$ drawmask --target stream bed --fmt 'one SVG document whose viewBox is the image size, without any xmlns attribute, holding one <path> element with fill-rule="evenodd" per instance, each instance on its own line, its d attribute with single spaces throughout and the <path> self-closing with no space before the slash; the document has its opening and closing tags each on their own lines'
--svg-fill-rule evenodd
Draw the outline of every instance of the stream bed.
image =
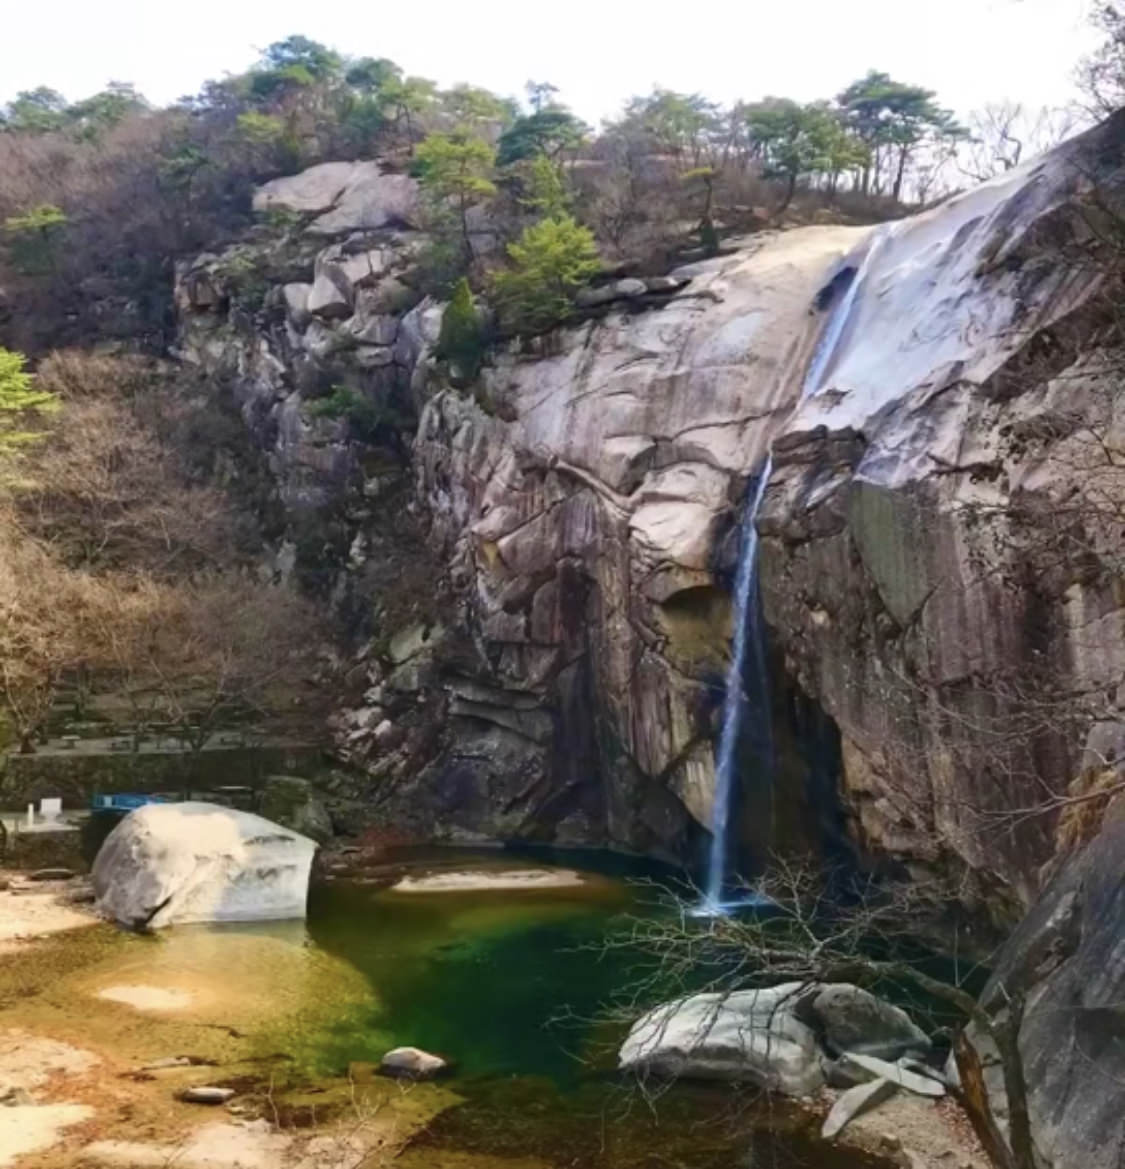
<svg viewBox="0 0 1125 1169">
<path fill-rule="evenodd" d="M 651 1101 L 615 1074 L 613 1056 L 624 1029 L 604 1012 L 646 972 L 638 954 L 600 944 L 654 896 L 610 873 L 584 871 L 582 884 L 555 888 L 417 893 L 342 881 L 313 888 L 307 922 L 173 927 L 154 936 L 130 935 L 101 924 L 44 940 L 29 951 L 0 959 L 0 1025 L 83 1046 L 131 1084 L 130 1105 L 103 1134 L 134 1137 L 181 1125 L 188 1106 L 172 1103 L 176 1072 L 131 1073 L 172 1056 L 190 1055 L 200 1066 L 187 1069 L 194 1081 L 234 1085 L 244 1108 L 285 1128 L 323 1125 L 355 1105 L 357 1084 L 367 1085 L 398 1127 L 395 1164 L 422 1167 L 564 1167 L 728 1169 L 736 1164 L 850 1169 L 887 1163 L 816 1141 L 814 1119 L 792 1105 L 763 1102 L 725 1086 L 680 1086 Z M 398 1045 L 415 1045 L 450 1059 L 453 1071 L 439 1082 L 407 1088 L 372 1074 L 383 1052 Z M 491 854 L 458 858 L 468 866 L 498 867 L 507 862 Z"/>
</svg>

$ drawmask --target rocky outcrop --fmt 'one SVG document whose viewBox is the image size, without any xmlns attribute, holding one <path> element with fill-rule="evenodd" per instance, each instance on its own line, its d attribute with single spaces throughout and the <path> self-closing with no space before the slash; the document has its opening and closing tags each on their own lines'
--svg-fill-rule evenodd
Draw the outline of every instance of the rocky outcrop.
<svg viewBox="0 0 1125 1169">
<path fill-rule="evenodd" d="M 1045 1169 L 1081 1166 L 1085 1169 L 1115 1169 L 1125 1162 L 1125 1118 L 1121 1106 L 1121 1087 L 1125 1080 L 1125 1024 L 1120 1007 L 1125 990 L 1125 877 L 1121 862 L 1125 852 L 1125 809 L 1119 797 L 1099 834 L 1055 876 L 1034 908 L 1005 943 L 980 1002 L 999 1022 L 1005 1019 L 1013 996 L 1024 1000 L 1019 1046 L 1027 1085 L 1028 1107 L 1036 1153 Z M 1006 1128 L 1008 1110 L 1001 1069 L 994 1049 L 979 1032 L 969 1031 L 985 1066 L 985 1080 L 994 1111 Z"/>
<path fill-rule="evenodd" d="M 807 228 L 744 240 L 732 253 L 641 282 L 622 273 L 584 297 L 590 320 L 492 353 L 472 387 L 453 387 L 433 353 L 442 307 L 421 295 L 411 180 L 372 163 L 329 164 L 262 188 L 258 209 L 284 212 L 298 225 L 186 266 L 179 275 L 183 353 L 230 386 L 268 456 L 288 519 L 278 569 L 307 574 L 345 612 L 377 615 L 353 670 L 361 697 L 338 721 L 339 754 L 357 770 L 334 781 L 335 811 L 440 839 L 522 838 L 610 846 L 687 859 L 710 823 L 715 727 L 730 650 L 730 576 L 747 489 L 772 447 L 772 471 L 759 520 L 763 603 L 773 648 L 778 763 L 774 814 L 747 813 L 743 834 L 767 844 L 780 799 L 808 791 L 803 827 L 846 832 L 865 853 L 921 877 L 962 875 L 961 895 L 994 919 L 1014 920 L 1033 897 L 1056 844 L 1054 817 L 1023 812 L 1110 758 L 1122 739 L 1115 695 L 1125 661 L 1125 616 L 1118 601 L 1111 522 L 1075 522 L 1046 540 L 1033 515 L 1056 516 L 1093 483 L 1088 427 L 1120 428 L 1097 352 L 1099 265 L 1080 262 L 1118 193 L 1122 126 L 1115 120 L 1033 163 L 911 219 L 880 228 Z M 402 557 L 394 524 L 417 504 L 429 521 L 428 552 Z M 393 635 L 416 625 L 427 636 L 400 654 Z M 1061 712 L 1055 696 L 1100 696 Z"/>
<path fill-rule="evenodd" d="M 1115 695 L 1125 654 L 1125 620 L 1116 579 L 1119 567 L 1106 519 L 1125 487 L 1097 451 L 1100 439 L 1119 441 L 1109 370 L 1094 348 L 1101 327 L 1096 294 L 1106 274 L 1093 233 L 1120 199 L 1125 124 L 1117 118 L 1035 162 L 914 218 L 876 231 L 858 289 L 816 394 L 801 403 L 774 442 L 775 468 L 760 519 L 765 613 L 793 678 L 832 716 L 842 733 L 842 783 L 856 834 L 870 854 L 898 858 L 919 879 L 938 873 L 969 872 L 964 894 L 996 917 L 1014 918 L 1035 896 L 1040 868 L 1054 852 L 1052 799 L 1079 775 L 1089 732 L 1110 743 L 1120 725 Z"/>
<path fill-rule="evenodd" d="M 93 881 L 99 912 L 127 927 L 152 929 L 192 922 L 250 921 L 304 918 L 310 870 L 316 844 L 309 839 L 251 813 L 202 802 L 148 804 L 128 814 L 107 837 L 93 865 Z"/>
</svg>

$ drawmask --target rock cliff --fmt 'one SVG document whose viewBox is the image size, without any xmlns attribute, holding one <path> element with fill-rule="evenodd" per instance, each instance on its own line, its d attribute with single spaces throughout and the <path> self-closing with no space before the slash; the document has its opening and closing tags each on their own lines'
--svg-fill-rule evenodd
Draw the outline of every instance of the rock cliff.
<svg viewBox="0 0 1125 1169">
<path fill-rule="evenodd" d="M 623 279 L 591 291 L 580 324 L 492 354 L 472 388 L 454 388 L 432 353 L 442 310 L 418 291 L 416 195 L 408 177 L 384 174 L 376 163 L 330 164 L 262 188 L 257 208 L 291 217 L 284 241 L 264 236 L 186 267 L 179 274 L 183 354 L 229 384 L 270 457 L 289 525 L 279 565 L 332 563 L 325 591 L 360 610 L 377 594 L 383 635 L 358 656 L 365 696 L 339 724 L 341 753 L 370 778 L 340 783 L 368 817 L 444 838 L 515 837 L 605 845 L 685 858 L 709 822 L 716 718 L 730 646 L 730 575 L 746 491 L 772 445 L 775 457 L 761 515 L 763 600 L 777 667 L 778 788 L 803 794 L 805 827 L 842 813 L 859 848 L 921 874 L 965 870 L 999 916 L 1028 902 L 1055 847 L 1053 816 L 1021 813 L 1078 777 L 1116 741 L 1114 705 L 1048 708 L 1038 678 L 1065 694 L 1114 691 L 1125 655 L 1125 634 L 1106 526 L 1074 521 L 1084 557 L 1063 557 L 1019 524 L 1033 504 L 1050 514 L 1092 481 L 1080 430 L 1119 426 L 1095 344 L 1101 267 L 1084 261 L 1119 185 L 1122 126 L 1114 121 L 1017 171 L 904 222 L 877 228 L 814 227 L 746 239 L 729 253 L 647 281 Z M 388 525 L 418 505 L 426 523 L 427 573 L 401 578 Z M 367 404 L 366 435 L 313 405 L 342 386 Z M 404 431 L 416 430 L 411 451 L 394 447 Z"/>
</svg>

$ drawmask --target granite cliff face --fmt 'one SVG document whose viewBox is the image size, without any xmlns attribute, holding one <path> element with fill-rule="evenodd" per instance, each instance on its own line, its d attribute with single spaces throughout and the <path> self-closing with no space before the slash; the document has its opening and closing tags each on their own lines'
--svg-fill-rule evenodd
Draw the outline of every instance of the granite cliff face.
<svg viewBox="0 0 1125 1169">
<path fill-rule="evenodd" d="M 1067 557 L 1020 520 L 1036 507 L 1054 516 L 1095 480 L 1082 427 L 1112 436 L 1119 424 L 1096 345 L 1101 267 L 1086 261 L 1104 200 L 1116 198 L 1123 130 L 1113 121 L 1030 165 L 912 219 L 875 229 L 818 227 L 750 238 L 730 253 L 647 281 L 625 279 L 591 290 L 580 324 L 493 354 L 473 387 L 455 388 L 432 353 L 442 310 L 415 290 L 419 233 L 412 182 L 369 163 L 330 164 L 262 188 L 257 205 L 298 219 L 282 245 L 266 238 L 199 261 L 181 271 L 182 353 L 228 383 L 271 460 L 288 520 L 280 566 L 335 555 L 325 587 L 336 604 L 381 605 L 380 635 L 357 659 L 363 697 L 339 722 L 340 753 L 357 768 L 337 793 L 361 816 L 442 838 L 512 837 L 614 846 L 685 859 L 710 820 L 713 744 L 730 639 L 730 575 L 746 491 L 772 444 L 773 470 L 761 515 L 763 600 L 774 649 L 779 790 L 797 798 L 806 835 L 841 815 L 856 847 L 918 873 L 967 871 L 966 893 L 1001 917 L 1029 901 L 1055 848 L 1053 816 L 1016 814 L 1085 774 L 1116 744 L 1116 684 L 1125 660 L 1125 637 L 1108 526 L 1076 515 L 1068 530 L 1086 554 Z M 414 510 L 426 528 L 427 574 L 401 582 L 387 523 Z M 373 405 L 375 444 L 310 405 L 342 385 Z M 1029 707 L 1027 691 L 1049 676 L 1054 693 L 1099 694 L 1098 704 Z M 413 450 L 395 453 L 378 420 L 414 418 Z M 263 288 L 249 309 L 237 286 L 250 269 Z M 798 406 L 812 365 L 819 392 Z"/>
</svg>

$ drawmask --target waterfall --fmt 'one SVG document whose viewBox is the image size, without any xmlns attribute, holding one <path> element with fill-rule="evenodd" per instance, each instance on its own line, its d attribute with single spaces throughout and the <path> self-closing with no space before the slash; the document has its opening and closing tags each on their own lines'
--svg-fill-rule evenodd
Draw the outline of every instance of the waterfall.
<svg viewBox="0 0 1125 1169">
<path fill-rule="evenodd" d="M 751 693 L 758 703 L 754 712 L 759 720 L 758 761 L 765 772 L 761 782 L 772 784 L 773 763 L 764 628 L 758 585 L 758 515 L 773 466 L 772 452 L 767 455 L 744 512 L 734 592 L 735 626 L 730 665 L 727 673 L 720 737 L 715 766 L 715 787 L 711 828 L 712 836 L 704 895 L 697 912 L 710 917 L 729 909 L 722 898 L 728 871 L 728 846 L 732 800 L 737 790 L 737 753 Z M 845 263 L 833 282 L 851 274 L 822 331 L 802 385 L 800 401 L 822 390 L 845 334 L 873 258 L 894 231 L 894 224 L 886 224 L 870 233 L 858 263 Z"/>
<path fill-rule="evenodd" d="M 758 684 L 754 688 L 759 699 L 767 699 L 768 694 L 763 625 L 757 585 L 758 551 L 759 538 L 756 519 L 772 469 L 772 457 L 768 455 L 744 513 L 735 588 L 735 627 L 731 660 L 727 674 L 719 748 L 716 760 L 716 781 L 712 817 L 712 836 L 703 909 L 712 914 L 723 911 L 723 885 L 727 875 L 727 847 L 732 796 L 736 785 L 736 757 L 747 700 L 745 681 L 749 667 Z M 767 737 L 764 763 L 772 770 L 768 708 L 758 711 Z"/>
</svg>

